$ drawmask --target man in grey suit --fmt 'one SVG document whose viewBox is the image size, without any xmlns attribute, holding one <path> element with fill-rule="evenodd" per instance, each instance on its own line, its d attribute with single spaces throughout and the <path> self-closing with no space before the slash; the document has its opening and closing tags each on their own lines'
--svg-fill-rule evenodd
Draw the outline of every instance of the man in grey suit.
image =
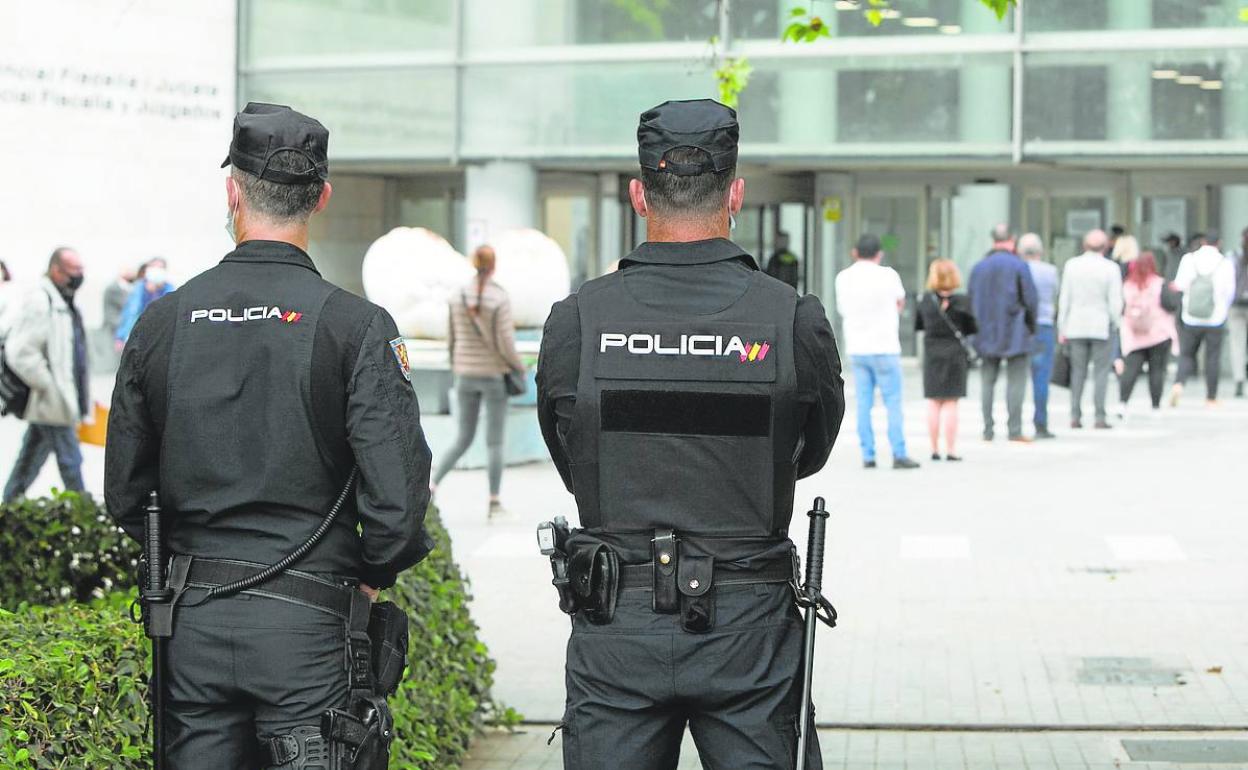
<svg viewBox="0 0 1248 770">
<path fill-rule="evenodd" d="M 1082 427 L 1082 396 L 1090 362 L 1093 368 L 1096 429 L 1108 429 L 1106 399 L 1112 351 L 1112 335 L 1116 334 L 1122 310 L 1122 278 L 1118 264 L 1103 257 L 1107 241 L 1106 233 L 1098 229 L 1089 232 L 1083 240 L 1084 254 L 1066 261 L 1061 282 L 1058 324 L 1059 340 L 1069 347 L 1071 363 L 1071 427 L 1077 429 Z"/>
</svg>

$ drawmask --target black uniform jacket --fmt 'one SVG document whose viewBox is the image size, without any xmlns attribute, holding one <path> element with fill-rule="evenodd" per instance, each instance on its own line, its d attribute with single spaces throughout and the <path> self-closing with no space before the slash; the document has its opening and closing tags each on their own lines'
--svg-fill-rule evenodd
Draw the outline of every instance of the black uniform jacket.
<svg viewBox="0 0 1248 770">
<path fill-rule="evenodd" d="M 285 242 L 247 241 L 213 268 L 146 308 L 124 350 L 114 392 L 107 443 L 105 496 L 109 512 L 131 537 L 141 538 L 147 494 L 158 489 L 165 514 L 166 539 L 172 552 L 272 564 L 294 550 L 315 529 L 342 489 L 354 464 L 360 468 L 359 482 L 331 531 L 296 567 L 301 570 L 355 578 L 380 589 L 394 584 L 397 573 L 422 559 L 433 545 L 422 527 L 429 496 L 430 453 L 420 426 L 418 405 L 409 381 L 405 346 L 388 312 L 321 279 L 307 253 Z"/>
<path fill-rule="evenodd" d="M 728 239 L 716 239 L 685 243 L 644 243 L 619 264 L 634 294 L 653 306 L 697 314 L 714 313 L 740 297 L 758 266 L 753 258 Z M 798 478 L 814 474 L 824 466 L 838 434 L 845 409 L 843 382 L 836 341 L 824 308 L 816 295 L 806 295 L 798 299 L 794 324 L 795 358 L 799 402 L 807 409 L 802 424 L 805 443 L 798 461 Z M 539 419 L 546 444 L 568 490 L 573 489 L 568 457 L 562 440 L 571 425 L 578 386 L 581 350 L 581 326 L 576 293 L 555 304 L 544 328 L 537 375 Z"/>
</svg>

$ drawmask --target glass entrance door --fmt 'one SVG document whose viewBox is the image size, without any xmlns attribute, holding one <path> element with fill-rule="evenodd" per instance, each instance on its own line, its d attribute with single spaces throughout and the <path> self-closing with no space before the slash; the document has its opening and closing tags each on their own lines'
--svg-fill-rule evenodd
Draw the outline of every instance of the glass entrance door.
<svg viewBox="0 0 1248 770">
<path fill-rule="evenodd" d="M 852 242 L 856 242 L 859 236 L 868 233 L 879 236 L 884 254 L 883 264 L 897 270 L 907 293 L 907 303 L 901 319 L 900 328 L 903 355 L 915 355 L 914 312 L 917 298 L 923 290 L 927 265 L 925 239 L 926 217 L 925 195 L 921 189 L 916 192 L 864 192 L 859 196 L 857 226 Z"/>
</svg>

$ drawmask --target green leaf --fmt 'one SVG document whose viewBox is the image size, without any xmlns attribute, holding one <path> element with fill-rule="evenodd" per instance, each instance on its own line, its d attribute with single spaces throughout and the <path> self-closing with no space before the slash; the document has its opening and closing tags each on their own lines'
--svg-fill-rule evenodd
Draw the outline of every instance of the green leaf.
<svg viewBox="0 0 1248 770">
<path fill-rule="evenodd" d="M 782 41 L 789 41 L 798 42 L 805 33 L 808 26 L 800 22 L 793 22 L 787 27 L 782 36 Z"/>
<path fill-rule="evenodd" d="M 1239 12 L 1238 17 L 1241 22 L 1248 22 L 1248 5 L 1240 8 Z"/>
<path fill-rule="evenodd" d="M 795 7 L 791 9 L 790 14 L 791 17 L 798 17 L 803 16 L 807 14 L 807 9 L 803 7 Z"/>
<path fill-rule="evenodd" d="M 864 14 L 868 22 L 877 27 L 881 25 L 883 20 L 883 15 L 881 11 L 872 9 L 865 11 Z"/>
</svg>

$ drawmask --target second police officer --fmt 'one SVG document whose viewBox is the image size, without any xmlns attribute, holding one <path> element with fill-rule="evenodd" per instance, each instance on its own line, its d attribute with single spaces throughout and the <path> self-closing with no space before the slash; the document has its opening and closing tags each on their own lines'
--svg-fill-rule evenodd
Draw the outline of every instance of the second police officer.
<svg viewBox="0 0 1248 770">
<path fill-rule="evenodd" d="M 621 260 L 619 271 L 590 282 L 554 307 L 544 331 L 538 371 L 539 415 L 546 442 L 566 486 L 575 496 L 581 524 L 564 546 L 571 572 L 569 608 L 577 606 L 567 650 L 563 754 L 569 770 L 675 769 L 686 723 L 706 767 L 759 768 L 793 767 L 801 705 L 802 624 L 794 602 L 794 547 L 788 536 L 796 481 L 823 468 L 845 413 L 841 367 L 832 329 L 820 301 L 760 272 L 755 259 L 729 239 L 733 218 L 744 202 L 745 181 L 736 177 L 738 126 L 735 111 L 711 100 L 666 102 L 642 114 L 638 131 L 640 178 L 629 185 L 632 207 L 647 220 L 647 241 Z M 808 767 L 821 768 L 817 741 L 811 740 Z"/>
<path fill-rule="evenodd" d="M 234 768 L 330 768 L 331 736 L 323 735 L 323 715 L 365 692 L 366 672 L 346 665 L 349 636 L 354 663 L 362 653 L 361 621 L 367 626 L 369 599 L 427 554 L 432 544 L 424 530 L 430 463 L 403 342 L 388 312 L 323 280 L 308 253 L 308 219 L 329 203 L 327 131 L 319 122 L 286 107 L 252 103 L 236 116 L 228 160 L 228 228 L 238 246 L 217 265 L 146 309 L 123 351 L 109 424 L 105 490 L 108 509 L 127 533 L 139 540 L 148 493 L 158 489 L 164 505 L 168 546 L 176 556 L 169 582 L 186 589 L 175 612 L 168 650 L 167 765 L 182 770 Z M 231 598 L 205 600 L 207 591 L 280 561 L 303 543 L 338 499 L 342 510 L 324 538 L 291 570 Z M 336 721 L 349 744 L 350 719 Z"/>
</svg>

